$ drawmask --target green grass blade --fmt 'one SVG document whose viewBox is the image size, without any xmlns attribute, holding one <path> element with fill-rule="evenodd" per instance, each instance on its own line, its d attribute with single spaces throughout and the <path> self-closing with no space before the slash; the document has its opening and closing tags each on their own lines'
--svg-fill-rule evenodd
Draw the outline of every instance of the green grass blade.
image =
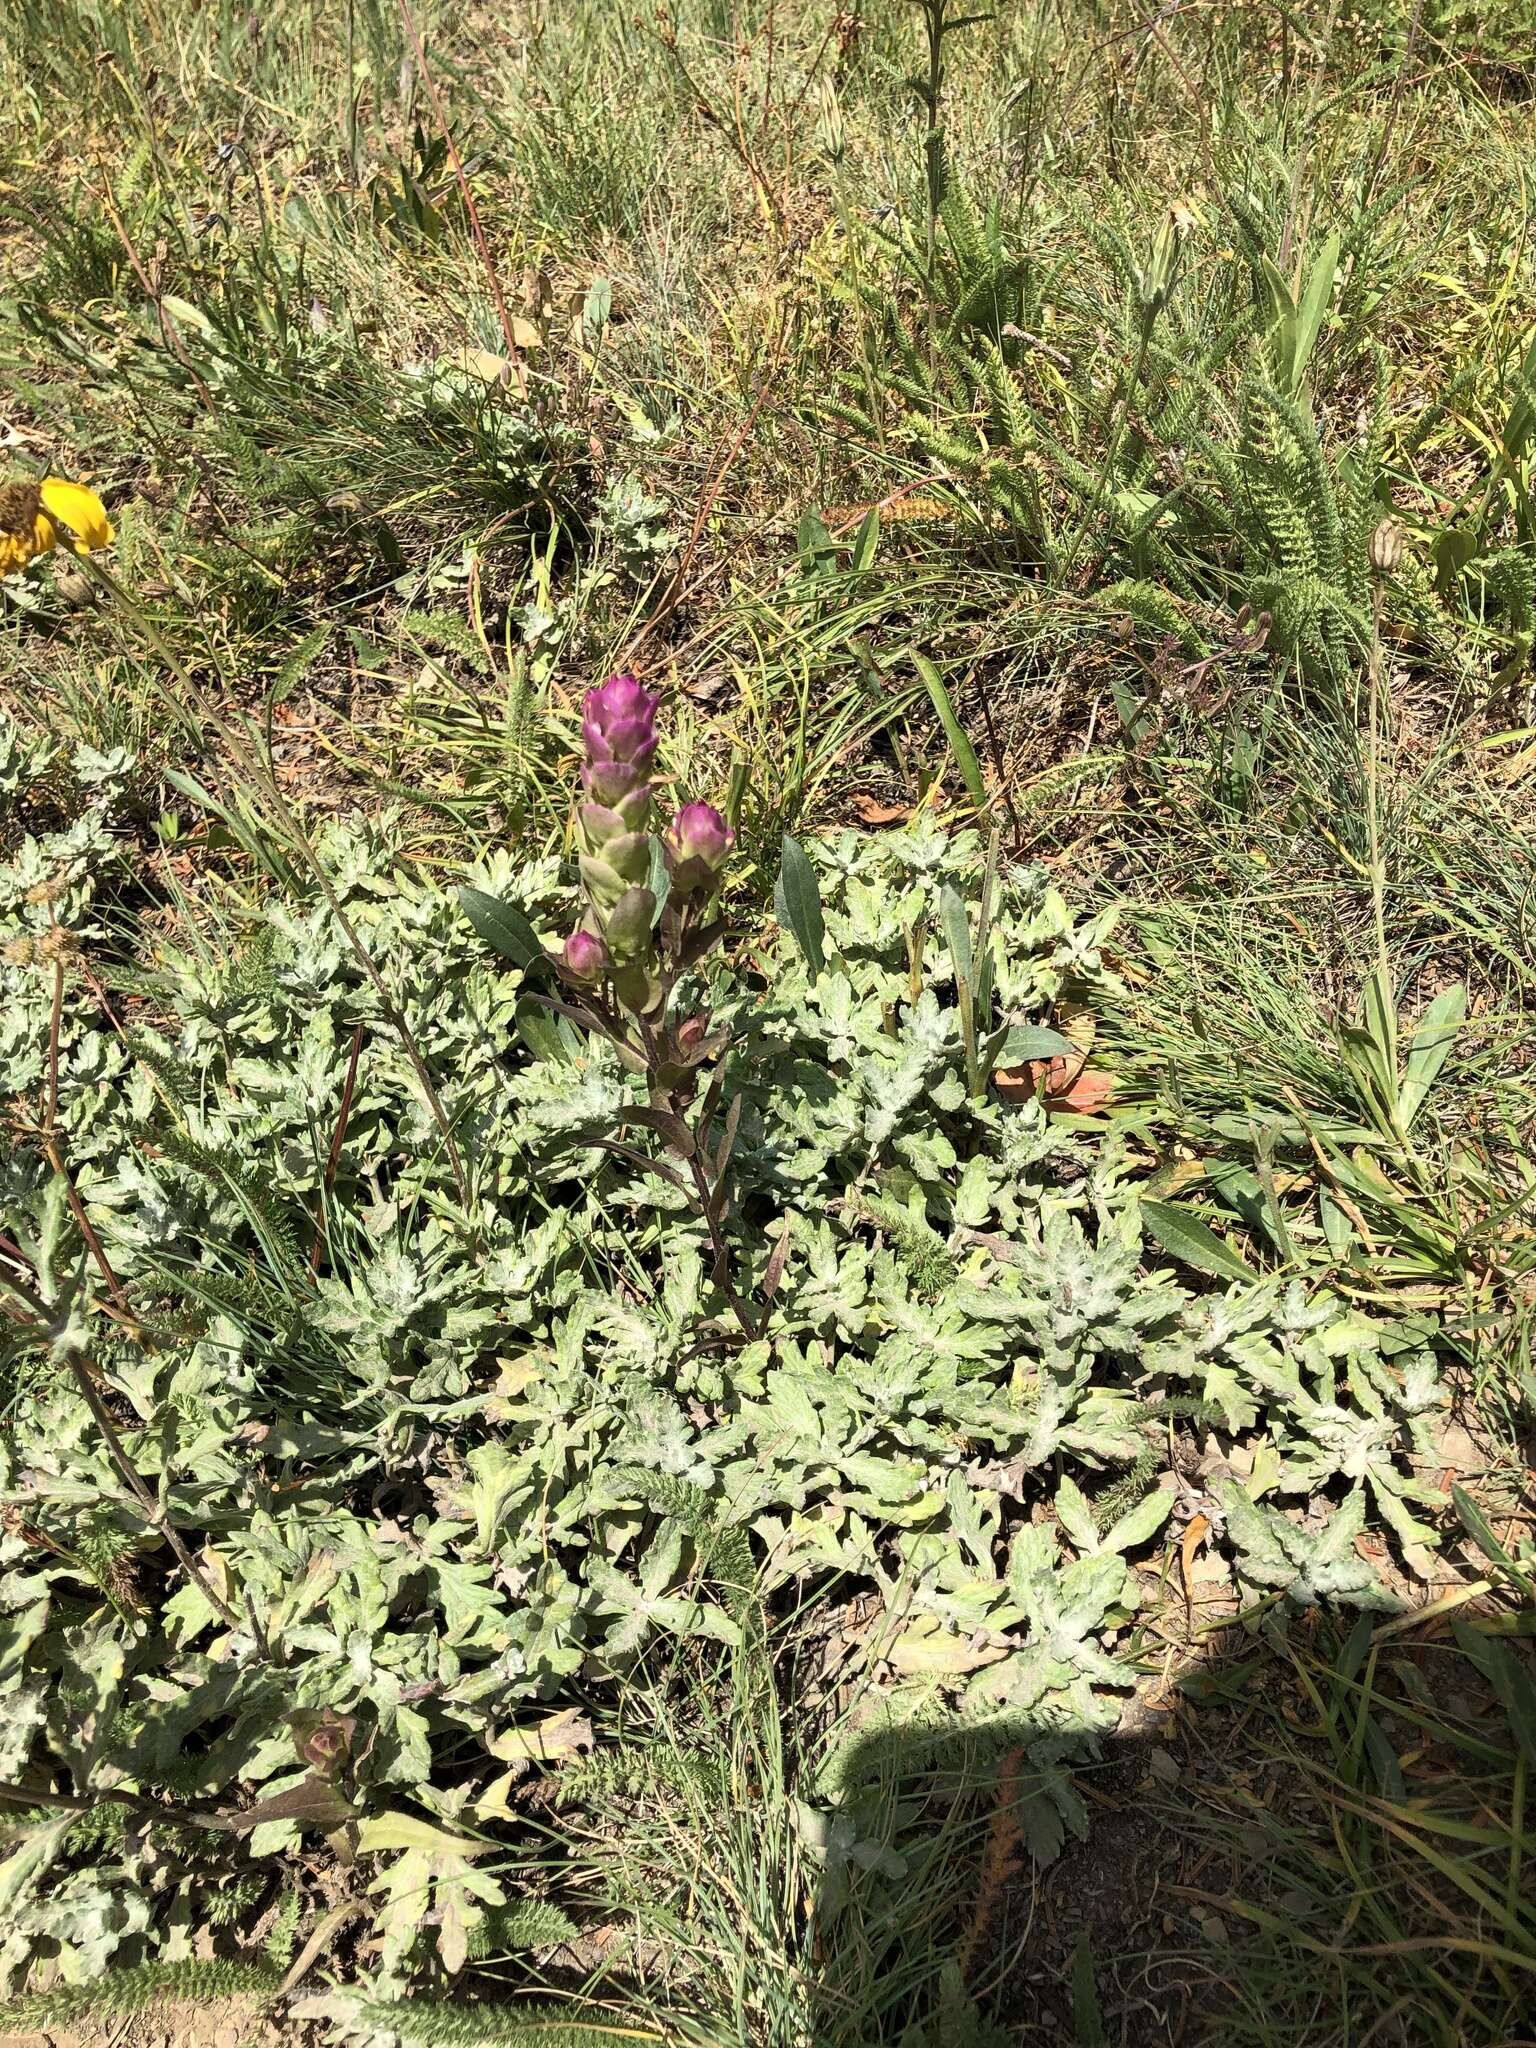
<svg viewBox="0 0 1536 2048">
<path fill-rule="evenodd" d="M 913 665 L 924 684 L 945 732 L 950 748 L 972 801 L 979 812 L 987 811 L 989 798 L 977 754 L 959 720 L 947 689 L 935 665 L 927 657 L 913 652 Z"/>
</svg>

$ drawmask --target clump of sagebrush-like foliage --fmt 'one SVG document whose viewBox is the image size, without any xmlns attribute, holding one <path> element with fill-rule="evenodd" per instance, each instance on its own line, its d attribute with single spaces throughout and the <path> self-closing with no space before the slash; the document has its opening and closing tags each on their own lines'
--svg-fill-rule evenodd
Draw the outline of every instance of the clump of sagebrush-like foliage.
<svg viewBox="0 0 1536 2048">
<path fill-rule="evenodd" d="M 1150 1233 L 1126 1143 L 993 1089 L 992 1064 L 1060 1046 L 1046 1024 L 1061 990 L 1107 989 L 1108 914 L 1077 919 L 1040 869 L 1008 866 L 931 824 L 787 848 L 779 918 L 676 970 L 675 1017 L 709 1019 L 694 1124 L 709 1200 L 670 1168 L 656 1069 L 576 1014 L 544 951 L 581 908 L 560 864 L 496 855 L 474 878 L 475 925 L 446 887 L 402 863 L 391 818 L 328 829 L 319 847 L 339 900 L 397 1006 L 389 1017 L 325 901 L 295 893 L 128 955 L 111 938 L 132 873 L 119 816 L 130 761 L 28 746 L 6 726 L 7 860 L 0 872 L 0 1035 L 13 1139 L 0 1172 L 0 1269 L 9 1299 L 0 1778 L 125 1802 L 122 1825 L 87 1832 L 41 1809 L 20 1826 L 2 1960 L 13 1987 L 47 1957 L 77 1974 L 157 1956 L 233 1873 L 330 1834 L 366 1856 L 384 1985 L 466 1968 L 519 1898 L 508 1864 L 480 1853 L 513 1827 L 506 1790 L 518 1774 L 585 1741 L 577 1708 L 663 1640 L 740 1645 L 747 1578 L 764 1601 L 858 1588 L 871 1598 L 857 1659 L 892 1725 L 943 1718 L 1025 1742 L 1039 1769 L 1028 1825 L 1041 1856 L 1083 1818 L 1061 1761 L 1117 1718 L 1139 1598 L 1137 1562 L 1156 1558 L 1174 1496 L 1155 1482 L 1174 1430 L 1196 1426 L 1243 1452 L 1208 1512 L 1242 1582 L 1274 1599 L 1391 1603 L 1353 1538 L 1382 1522 L 1413 1557 L 1431 1538 L 1410 1464 L 1439 1382 L 1418 1334 L 1231 1263 L 1227 1285 L 1192 1284 Z M 649 917 L 691 873 L 679 842 L 641 884 Z M 629 948 L 595 854 L 605 946 Z M 451 1159 L 411 1053 L 431 1075 L 458 1149 Z M 689 825 L 713 864 L 728 850 L 712 814 Z M 648 990 L 635 983 L 631 1030 L 647 1031 Z M 183 1876 L 172 1904 L 160 1876 L 172 1852 Z"/>
</svg>

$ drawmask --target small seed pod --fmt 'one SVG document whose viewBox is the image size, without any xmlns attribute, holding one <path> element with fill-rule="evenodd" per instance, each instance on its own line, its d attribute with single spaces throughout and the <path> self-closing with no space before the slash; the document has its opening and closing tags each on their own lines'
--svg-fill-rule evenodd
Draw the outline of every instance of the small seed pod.
<svg viewBox="0 0 1536 2048">
<path fill-rule="evenodd" d="M 80 610 L 89 607 L 94 600 L 95 587 L 86 573 L 74 567 L 59 566 L 54 568 L 53 579 L 54 586 L 63 602 L 71 609 Z"/>
<path fill-rule="evenodd" d="M 1390 516 L 1381 520 L 1372 532 L 1368 550 L 1371 567 L 1380 574 L 1389 575 L 1396 573 L 1403 560 L 1406 538 L 1406 529 L 1400 520 Z"/>
</svg>

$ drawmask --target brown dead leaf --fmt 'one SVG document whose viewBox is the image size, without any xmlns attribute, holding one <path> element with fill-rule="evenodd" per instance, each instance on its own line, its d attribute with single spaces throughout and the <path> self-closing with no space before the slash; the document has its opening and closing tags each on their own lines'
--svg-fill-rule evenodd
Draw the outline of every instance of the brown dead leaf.
<svg viewBox="0 0 1536 2048">
<path fill-rule="evenodd" d="M 591 1721 L 578 1708 L 557 1711 L 533 1727 L 510 1728 L 486 1738 L 486 1748 L 498 1760 L 526 1765 L 534 1761 L 550 1763 L 569 1755 L 594 1748 L 595 1736 Z"/>
<path fill-rule="evenodd" d="M 851 796 L 850 807 L 860 822 L 868 827 L 880 827 L 908 822 L 913 815 L 913 807 L 907 803 L 888 803 L 864 792 Z"/>
<path fill-rule="evenodd" d="M 1115 1086 L 1114 1078 L 1104 1071 L 1080 1064 L 1073 1070 L 1072 1063 L 1064 1060 L 1054 1060 L 1046 1064 L 1045 1095 L 1047 1108 L 1079 1114 L 1092 1114 L 1111 1100 Z"/>
<path fill-rule="evenodd" d="M 1102 953 L 1103 963 L 1120 979 L 1135 983 L 1147 983 L 1153 978 L 1152 972 L 1132 958 L 1120 955 L 1111 948 L 1105 947 Z"/>
<path fill-rule="evenodd" d="M 1082 1061 L 1086 1061 L 1094 1046 L 1097 1030 L 1096 1014 L 1087 1002 L 1065 990 L 1054 1005 L 1054 1021 L 1056 1027 L 1076 1049 Z"/>
<path fill-rule="evenodd" d="M 993 1086 L 998 1099 L 1004 1103 L 1018 1103 L 1032 1099 L 1035 1093 L 1035 1078 L 1030 1068 L 1026 1066 L 1014 1069 L 1000 1067 L 994 1070 L 992 1078 Z"/>
<path fill-rule="evenodd" d="M 1160 1199 L 1169 1199 L 1206 1178 L 1207 1162 L 1199 1158 L 1185 1158 L 1177 1161 L 1156 1183 L 1155 1191 Z"/>
<path fill-rule="evenodd" d="M 1206 1515 L 1196 1513 L 1189 1521 L 1180 1545 L 1181 1574 L 1187 1613 L 1192 1610 L 1192 1576 L 1195 1553 L 1209 1532 L 1211 1525 Z"/>
<path fill-rule="evenodd" d="M 1042 1096 L 1047 1112 L 1091 1115 L 1111 1100 L 1115 1089 L 1114 1077 L 1103 1070 L 1090 1068 L 1076 1056 L 1030 1062 L 1017 1069 L 999 1068 L 994 1071 L 993 1084 L 1000 1101 L 1016 1103 Z"/>
<path fill-rule="evenodd" d="M 946 1629 L 936 1617 L 920 1615 L 911 1620 L 898 1638 L 884 1648 L 883 1655 L 894 1671 L 903 1676 L 957 1676 L 974 1673 L 1007 1657 L 1008 1643 L 981 1630 L 968 1639 Z M 887 1625 L 883 1615 L 878 1622 L 879 1630 Z"/>
<path fill-rule="evenodd" d="M 1114 1093 L 1114 1078 L 1102 1070 L 1090 1068 L 1084 1058 L 1059 1057 L 1051 1060 L 1030 1063 L 1038 1092 L 1042 1093 L 1048 1110 L 1090 1115 L 1109 1101 Z"/>
<path fill-rule="evenodd" d="M 734 686 L 734 678 L 724 666 L 716 666 L 685 675 L 678 680 L 678 689 L 691 700 L 707 707 L 723 702 Z"/>
<path fill-rule="evenodd" d="M 791 1236 L 790 1226 L 787 1220 L 770 1255 L 761 1289 L 763 1301 L 771 1303 L 778 1289 L 787 1259 Z"/>
</svg>

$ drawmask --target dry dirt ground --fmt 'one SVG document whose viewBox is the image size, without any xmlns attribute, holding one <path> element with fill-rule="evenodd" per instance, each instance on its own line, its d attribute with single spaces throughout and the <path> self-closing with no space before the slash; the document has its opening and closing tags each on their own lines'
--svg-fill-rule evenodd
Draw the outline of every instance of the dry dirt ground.
<svg viewBox="0 0 1536 2048">
<path fill-rule="evenodd" d="M 15 2037 L 10 2048 L 301 2048 L 312 2036 L 304 2026 L 263 2019 L 254 2000 L 233 1998 L 202 2005 L 171 2003 L 114 2020 L 99 2020 Z"/>
<path fill-rule="evenodd" d="M 1339 1831 L 1377 1792 L 1367 1773 L 1354 1784 L 1341 1783 L 1312 1696 L 1301 1678 L 1238 1627 L 1218 1628 L 1176 1684 L 1150 1682 L 1130 1704 L 1100 1766 L 1077 1777 L 1092 1819 L 1089 1834 L 1040 1874 L 1018 1857 L 996 1899 L 987 1950 L 1019 2048 L 1060 2048 L 1081 2038 L 1073 1997 L 1074 1961 L 1087 1948 L 1107 2041 L 1128 2048 L 1226 2048 L 1233 1995 L 1255 1925 L 1268 1915 L 1327 1932 L 1331 1886 L 1311 1879 L 1337 1862 Z M 1509 1744 L 1508 1726 L 1494 1693 L 1451 1646 L 1442 1625 L 1394 1646 L 1402 1670 L 1379 1669 L 1376 1705 L 1380 1729 L 1403 1760 L 1408 1806 L 1450 1824 L 1486 1819 L 1482 1792 L 1466 1771 L 1456 1734 Z M 1409 1852 L 1418 1898 L 1404 1894 L 1403 1935 L 1443 1938 L 1462 1931 L 1452 1889 Z M 1410 2010 L 1377 2015 L 1372 2048 L 1417 2048 Z M 1320 2012 L 1306 2042 L 1351 2039 Z M 1301 1653 L 1318 1621 L 1305 1615 L 1289 1624 Z M 1531 1647 L 1506 1637 L 1534 1674 Z"/>
</svg>

